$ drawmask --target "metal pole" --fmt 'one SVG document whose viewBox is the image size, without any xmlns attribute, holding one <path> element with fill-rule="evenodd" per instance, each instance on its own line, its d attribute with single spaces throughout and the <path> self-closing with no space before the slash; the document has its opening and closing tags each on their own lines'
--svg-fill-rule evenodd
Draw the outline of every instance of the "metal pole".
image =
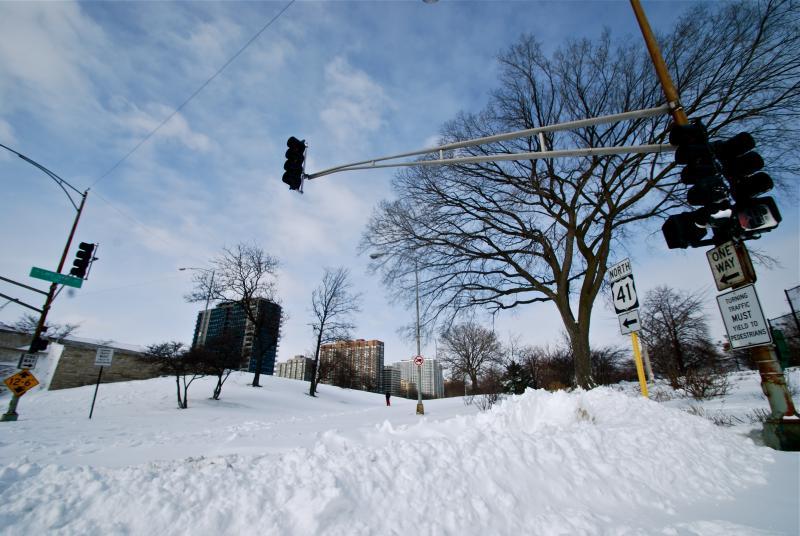
<svg viewBox="0 0 800 536">
<path fill-rule="evenodd" d="M 642 360 L 637 332 L 631 332 L 631 337 L 637 373 L 640 385 L 642 396 L 649 399 L 649 395 Z"/>
<path fill-rule="evenodd" d="M 29 353 L 34 353 L 34 344 L 41 335 L 43 331 L 48 313 L 55 296 L 58 285 L 52 282 L 43 307 L 39 321 L 33 335 L 31 343 L 29 347 Z M 66 261 L 66 259 L 88 195 L 88 190 L 82 193 L 82 198 L 74 220 L 56 272 L 60 274 Z M 16 421 L 18 418 L 16 411 L 19 397 L 14 393 L 9 404 L 8 411 L 0 417 L 0 422 Z"/>
<path fill-rule="evenodd" d="M 415 258 L 415 262 L 416 302 L 416 334 L 417 356 L 421 356 L 420 327 L 419 293 L 419 273 L 418 262 Z M 418 400 L 416 410 L 417 415 L 424 415 L 424 408 L 421 397 L 422 383 L 422 366 L 418 366 L 418 377 L 419 381 L 418 388 Z"/>
<path fill-rule="evenodd" d="M 93 410 L 95 405 L 95 402 L 103 370 L 104 366 L 101 366 L 100 369 L 93 398 L 90 411 L 89 419 L 91 419 L 93 414 Z"/>
<path fill-rule="evenodd" d="M 202 335 L 202 342 L 198 340 L 198 346 L 204 345 L 207 337 L 207 333 L 209 324 L 208 312 L 210 300 L 214 282 L 215 273 L 215 269 L 211 269 L 211 278 L 205 306 L 203 318 Z"/>
<path fill-rule="evenodd" d="M 643 9 L 639 0 L 630 0 L 631 5 L 642 33 L 643 37 L 666 98 L 669 109 L 675 123 L 679 125 L 683 125 L 688 124 L 688 118 L 680 101 L 679 95 L 669 74 L 664 60 Z"/>
</svg>

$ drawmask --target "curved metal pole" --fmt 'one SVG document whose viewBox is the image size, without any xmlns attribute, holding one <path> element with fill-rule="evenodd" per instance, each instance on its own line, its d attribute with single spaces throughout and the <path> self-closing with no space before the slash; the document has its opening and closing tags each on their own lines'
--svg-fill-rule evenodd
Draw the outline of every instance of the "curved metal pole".
<svg viewBox="0 0 800 536">
<path fill-rule="evenodd" d="M 65 185 L 79 195 L 85 198 L 85 192 L 82 192 L 72 185 L 67 181 L 37 162 L 11 148 L 1 143 L 0 146 L 1 147 L 13 153 L 19 157 L 42 171 L 57 183 L 67 196 L 76 211 L 80 209 L 70 194 L 64 186 Z"/>
</svg>

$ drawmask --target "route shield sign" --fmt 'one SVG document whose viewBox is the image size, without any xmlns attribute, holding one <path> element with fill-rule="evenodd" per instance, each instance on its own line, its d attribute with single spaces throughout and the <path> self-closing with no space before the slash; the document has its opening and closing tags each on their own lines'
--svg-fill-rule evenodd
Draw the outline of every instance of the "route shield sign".
<svg viewBox="0 0 800 536">
<path fill-rule="evenodd" d="M 718 290 L 723 290 L 744 283 L 755 283 L 755 272 L 746 249 L 742 245 L 737 247 L 733 242 L 727 242 L 706 252 L 707 258 Z"/>
<path fill-rule="evenodd" d="M 626 335 L 631 333 L 640 331 L 642 327 L 638 309 L 634 309 L 618 316 L 621 335 Z"/>
<path fill-rule="evenodd" d="M 754 285 L 748 285 L 718 296 L 717 300 L 732 349 L 771 344 L 772 340 L 771 332 L 763 314 L 755 289 Z"/>
<path fill-rule="evenodd" d="M 639 307 L 639 303 L 632 274 L 626 276 L 619 280 L 612 283 L 612 295 L 614 307 L 617 314 L 623 313 Z"/>
<path fill-rule="evenodd" d="M 22 371 L 9 377 L 4 380 L 5 385 L 17 396 L 21 396 L 30 389 L 39 384 L 38 380 L 33 375 L 33 374 L 26 370 L 22 370 Z"/>
</svg>

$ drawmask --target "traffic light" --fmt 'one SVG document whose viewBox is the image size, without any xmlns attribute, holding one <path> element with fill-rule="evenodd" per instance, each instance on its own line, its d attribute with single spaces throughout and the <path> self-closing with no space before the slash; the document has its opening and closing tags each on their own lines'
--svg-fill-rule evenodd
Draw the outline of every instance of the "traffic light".
<svg viewBox="0 0 800 536">
<path fill-rule="evenodd" d="M 70 271 L 70 275 L 81 278 L 81 279 L 85 278 L 88 268 L 93 259 L 93 253 L 95 248 L 95 244 L 81 242 L 78 247 L 75 260 L 73 262 L 73 267 Z"/>
<path fill-rule="evenodd" d="M 286 162 L 284 166 L 283 182 L 289 185 L 290 190 L 296 190 L 301 191 L 303 179 L 304 165 L 306 145 L 304 140 L 302 141 L 292 136 L 287 141 Z"/>
<path fill-rule="evenodd" d="M 742 132 L 727 140 L 713 143 L 713 150 L 730 185 L 731 194 L 735 202 L 734 209 L 734 217 L 743 231 L 764 232 L 776 228 L 782 219 L 773 197 L 756 197 L 773 189 L 774 183 L 768 174 L 760 171 L 764 166 L 763 158 L 755 150 L 755 141 L 750 133 Z"/>
<path fill-rule="evenodd" d="M 730 217 L 726 211 L 730 208 L 728 186 L 723 178 L 705 127 L 700 121 L 685 125 L 673 125 L 670 131 L 669 140 L 672 145 L 676 145 L 675 163 L 686 166 L 681 171 L 681 183 L 691 186 L 687 192 L 687 203 L 700 209 L 669 216 L 661 228 L 669 249 L 679 248 L 697 247 L 711 242 L 705 236 L 709 227 L 713 230 L 715 239 L 727 238 L 730 234 L 728 230 Z"/>
</svg>

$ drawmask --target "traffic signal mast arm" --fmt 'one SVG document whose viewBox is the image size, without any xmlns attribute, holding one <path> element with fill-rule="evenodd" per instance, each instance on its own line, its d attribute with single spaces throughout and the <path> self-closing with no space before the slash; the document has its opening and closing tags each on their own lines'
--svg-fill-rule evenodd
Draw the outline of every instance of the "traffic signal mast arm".
<svg viewBox="0 0 800 536">
<path fill-rule="evenodd" d="M 674 151 L 675 147 L 668 144 L 616 147 L 606 147 L 491 155 L 471 157 L 444 158 L 442 154 L 446 151 L 536 135 L 543 133 L 570 130 L 600 124 L 660 115 L 670 112 L 667 104 L 658 107 L 562 123 L 467 140 L 390 156 L 386 156 L 337 166 L 304 176 L 308 180 L 314 179 L 339 172 L 368 169 L 433 165 L 442 165 L 511 160 L 528 160 L 574 156 L 589 156 L 615 154 L 667 152 Z M 407 162 L 380 163 L 424 154 L 439 153 L 439 159 Z"/>
</svg>

